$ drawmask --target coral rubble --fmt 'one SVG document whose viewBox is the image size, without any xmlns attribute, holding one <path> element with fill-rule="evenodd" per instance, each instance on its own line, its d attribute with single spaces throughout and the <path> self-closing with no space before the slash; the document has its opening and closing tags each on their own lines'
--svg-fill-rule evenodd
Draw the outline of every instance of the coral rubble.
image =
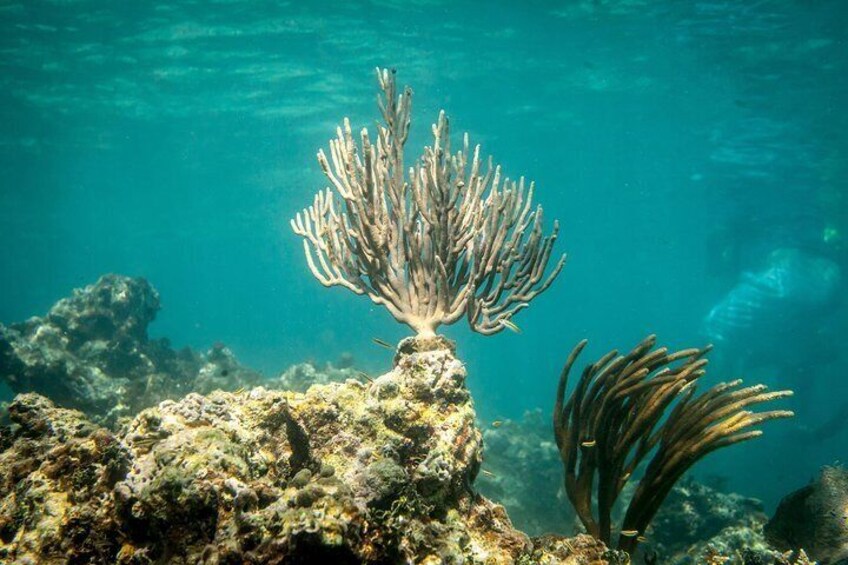
<svg viewBox="0 0 848 565">
<path fill-rule="evenodd" d="M 531 539 L 512 527 L 504 509 L 477 494 L 471 485 L 480 468 L 482 441 L 465 381 L 465 371 L 446 339 L 406 340 L 398 350 L 395 369 L 371 382 L 349 381 L 313 386 L 304 393 L 257 388 L 243 392 L 193 393 L 178 401 L 168 400 L 147 409 L 114 433 L 88 421 L 79 411 L 62 409 L 36 394 L 19 395 L 9 408 L 13 425 L 0 435 L 0 561 L 23 563 L 423 563 L 427 564 L 456 563 L 623 563 L 626 558 L 588 537 Z"/>
<path fill-rule="evenodd" d="M 219 388 L 247 386 L 258 384 L 262 376 L 241 366 L 230 351 L 222 345 L 215 345 L 205 356 L 186 348 L 175 352 L 164 339 L 150 340 L 146 331 L 159 309 L 159 294 L 145 279 L 106 274 L 96 282 L 57 302 L 44 317 L 34 317 L 24 322 L 0 327 L 0 377 L 14 392 L 37 392 L 66 407 L 79 409 L 100 423 L 112 423 L 168 398 L 179 398 L 192 391 L 206 392 Z"/>
<path fill-rule="evenodd" d="M 848 471 L 840 467 L 824 467 L 816 481 L 786 496 L 780 503 L 774 515 L 765 526 L 766 539 L 779 549 L 788 550 L 803 548 L 811 558 L 824 564 L 848 563 Z"/>
</svg>

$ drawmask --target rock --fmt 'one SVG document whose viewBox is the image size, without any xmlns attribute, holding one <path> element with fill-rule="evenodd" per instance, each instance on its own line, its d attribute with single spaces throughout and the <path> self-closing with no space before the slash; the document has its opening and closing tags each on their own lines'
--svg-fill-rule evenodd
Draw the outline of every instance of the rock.
<svg viewBox="0 0 848 565">
<path fill-rule="evenodd" d="M 343 367 L 337 367 L 331 363 L 326 363 L 322 368 L 313 362 L 305 362 L 291 366 L 283 372 L 274 380 L 270 380 L 264 385 L 268 388 L 300 392 L 304 392 L 311 386 L 315 384 L 327 384 L 333 382 L 343 382 L 349 379 L 362 380 L 368 380 L 361 376 L 362 372 L 355 369 L 351 366 Z M 339 363 L 346 363 L 350 360 L 343 360 Z"/>
<path fill-rule="evenodd" d="M 80 412 L 60 409 L 38 395 L 19 395 L 9 408 L 14 427 L 0 433 L 0 476 L 3 488 L 0 504 L 0 561 L 42 563 L 353 563 L 584 564 L 623 563 L 623 555 L 584 535 L 570 540 L 554 536 L 532 540 L 512 526 L 503 508 L 476 494 L 472 484 L 480 468 L 482 443 L 462 366 L 448 341 L 436 339 L 426 344 L 402 344 L 393 370 L 369 383 L 354 381 L 313 386 L 303 393 L 255 388 L 247 392 L 191 394 L 178 401 L 167 400 L 143 411 L 114 434 L 88 421 Z"/>
<path fill-rule="evenodd" d="M 192 357 L 197 360 L 198 364 L 185 367 L 184 373 L 190 390 L 182 393 L 193 392 L 207 394 L 215 390 L 228 390 L 232 391 L 257 385 L 264 382 L 263 376 L 241 364 L 230 349 L 221 343 L 216 343 L 203 355 L 192 352 Z M 166 398 L 172 399 L 181 397 L 182 395 L 169 394 Z"/>
<path fill-rule="evenodd" d="M 630 565 L 631 559 L 623 552 L 609 550 L 598 540 L 586 534 L 580 534 L 573 538 L 567 539 L 560 536 L 548 535 L 534 539 L 534 550 L 527 555 L 522 557 L 517 561 L 517 565 L 592 565 L 608 563 L 610 565 Z"/>
<path fill-rule="evenodd" d="M 109 424 L 168 398 L 179 398 L 192 391 L 208 392 L 216 388 L 234 389 L 259 383 L 262 376 L 239 365 L 230 351 L 219 344 L 204 356 L 187 349 L 178 352 L 171 349 L 167 340 L 149 340 L 146 331 L 159 309 L 159 294 L 145 279 L 106 274 L 94 284 L 74 291 L 72 296 L 56 303 L 45 317 L 7 326 L 0 325 L 0 378 L 15 392 L 37 392 L 68 408 L 79 409 L 98 422 Z"/>
<path fill-rule="evenodd" d="M 756 555 L 769 559 L 763 563 L 771 563 L 774 556 L 762 537 L 762 527 L 766 520 L 762 505 L 759 500 L 732 493 L 724 493 L 688 478 L 675 485 L 650 526 L 647 541 L 643 546 L 643 551 L 647 553 L 655 552 L 662 558 L 662 562 L 677 565 L 704 563 L 712 553 L 730 556 L 746 550 L 751 556 Z"/>
<path fill-rule="evenodd" d="M 81 412 L 57 408 L 46 398 L 33 394 L 24 394 L 17 397 L 10 407 L 9 414 L 14 427 L 5 434 L 0 457 L 0 563 L 110 563 L 117 551 L 118 529 L 112 519 L 114 512 L 111 490 L 126 474 L 129 464 L 128 453 L 111 433 L 87 420 Z"/>
<path fill-rule="evenodd" d="M 753 515 L 743 520 L 726 526 L 708 538 L 689 539 L 689 543 L 685 545 L 681 543 L 673 544 L 670 553 L 668 548 L 648 542 L 640 550 L 643 555 L 657 554 L 660 558 L 658 562 L 670 565 L 700 565 L 706 563 L 720 563 L 724 565 L 767 565 L 791 562 L 781 560 L 781 555 L 770 547 L 763 537 L 762 528 L 764 517 L 759 515 Z"/>
<path fill-rule="evenodd" d="M 765 535 L 769 542 L 781 550 L 787 550 L 803 548 L 811 558 L 824 565 L 848 563 L 848 471 L 840 467 L 824 467 L 816 481 L 786 496 L 780 503 L 774 515 L 765 526 Z"/>
<path fill-rule="evenodd" d="M 539 410 L 525 412 L 521 420 L 504 420 L 496 427 L 489 425 L 484 428 L 484 450 L 483 471 L 478 480 L 478 487 L 483 495 L 505 506 L 515 526 L 531 535 L 540 535 L 556 532 L 576 532 L 579 523 L 562 489 L 563 479 L 562 463 L 552 433 L 550 419 Z"/>
</svg>

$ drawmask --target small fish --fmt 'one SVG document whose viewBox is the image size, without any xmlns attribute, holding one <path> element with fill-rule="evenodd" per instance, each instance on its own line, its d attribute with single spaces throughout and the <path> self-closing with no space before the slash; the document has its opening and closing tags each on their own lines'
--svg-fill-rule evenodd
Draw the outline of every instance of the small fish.
<svg viewBox="0 0 848 565">
<path fill-rule="evenodd" d="M 625 482 L 630 478 L 631 474 L 632 473 L 628 472 L 623 475 L 621 479 L 623 483 L 624 482 Z"/>
<path fill-rule="evenodd" d="M 362 377 L 367 380 L 367 381 L 372 383 L 374 382 L 372 378 L 367 374 L 364 372 L 361 371 L 357 373 L 359 375 L 358 376 Z"/>
<path fill-rule="evenodd" d="M 637 537 L 639 534 L 638 530 L 623 530 L 619 533 L 623 536 L 628 537 Z"/>
<path fill-rule="evenodd" d="M 517 334 L 521 334 L 522 330 L 514 323 L 511 320 L 505 319 L 500 321 L 501 325 Z"/>
<path fill-rule="evenodd" d="M 244 393 L 246 390 L 246 388 L 245 387 L 241 387 L 236 390 L 235 390 L 233 394 L 239 395 Z"/>
<path fill-rule="evenodd" d="M 481 472 L 485 475 L 491 477 L 496 477 L 496 475 L 490 471 L 489 471 L 485 469 L 481 469 Z"/>
<path fill-rule="evenodd" d="M 392 345 L 385 341 L 376 337 L 373 337 L 372 340 L 373 343 L 379 346 L 390 350 L 394 350 L 395 349 Z"/>
<path fill-rule="evenodd" d="M 491 425 L 494 428 L 498 428 L 502 426 L 503 425 L 503 421 L 501 420 L 496 420 L 492 422 Z"/>
<path fill-rule="evenodd" d="M 647 541 L 647 537 L 641 535 L 636 538 L 638 542 L 643 543 Z"/>
<path fill-rule="evenodd" d="M 159 442 L 158 438 L 147 438 L 143 438 L 136 440 L 133 442 L 136 447 L 145 448 L 150 448 Z"/>
<path fill-rule="evenodd" d="M 596 440 L 588 440 L 581 443 L 581 446 L 588 448 L 594 447 L 596 444 Z"/>
</svg>

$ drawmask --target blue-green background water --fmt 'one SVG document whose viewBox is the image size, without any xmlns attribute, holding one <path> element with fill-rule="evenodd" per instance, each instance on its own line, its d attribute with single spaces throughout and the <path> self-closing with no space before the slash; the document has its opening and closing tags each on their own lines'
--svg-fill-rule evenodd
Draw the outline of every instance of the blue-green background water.
<svg viewBox="0 0 848 565">
<path fill-rule="evenodd" d="M 514 320 L 524 331 L 483 338 L 457 324 L 443 331 L 458 342 L 478 409 L 485 418 L 519 417 L 525 409 L 550 407 L 560 365 L 576 340 L 590 338 L 589 358 L 614 347 L 627 348 L 652 331 L 672 347 L 706 343 L 703 320 L 747 272 L 758 273 L 771 252 L 788 246 L 844 266 L 848 227 L 846 114 L 848 5 L 840 1 L 701 1 L 449 2 L 440 0 L 349 2 L 117 2 L 56 0 L 0 3 L 0 321 L 7 323 L 42 314 L 57 300 L 107 272 L 146 276 L 161 293 L 163 308 L 151 332 L 200 349 L 222 340 L 247 364 L 271 374 L 304 359 L 331 360 L 352 351 L 360 367 L 373 372 L 389 368 L 392 354 L 373 345 L 373 336 L 392 341 L 409 334 L 382 309 L 342 289 L 324 289 L 311 276 L 287 221 L 326 184 L 314 157 L 345 115 L 359 128 L 376 120 L 374 66 L 392 66 L 415 93 L 409 157 L 428 141 L 429 127 L 441 107 L 450 114 L 455 134 L 466 131 L 513 176 L 526 175 L 537 182 L 536 199 L 563 226 L 559 246 L 570 258 L 555 285 Z M 834 299 L 824 308 L 772 308 L 761 326 L 720 345 L 710 382 L 739 376 L 797 390 L 795 421 L 769 425 L 764 438 L 718 455 L 698 469 L 731 477 L 731 487 L 770 502 L 807 481 L 820 465 L 844 458 L 848 441 L 845 429 L 813 442 L 806 436 L 838 411 L 847 395 L 848 362 L 840 344 L 848 337 L 844 304 Z"/>
</svg>

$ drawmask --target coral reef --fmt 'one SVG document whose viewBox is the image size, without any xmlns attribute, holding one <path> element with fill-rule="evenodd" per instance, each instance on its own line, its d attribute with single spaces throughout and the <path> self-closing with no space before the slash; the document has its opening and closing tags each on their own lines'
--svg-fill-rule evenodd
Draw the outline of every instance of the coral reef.
<svg viewBox="0 0 848 565">
<path fill-rule="evenodd" d="M 375 303 L 386 307 L 396 320 L 411 327 L 418 335 L 432 336 L 440 325 L 452 324 L 465 316 L 473 330 L 486 335 L 515 327 L 510 319 L 549 287 L 563 267 L 565 256 L 545 275 L 559 228 L 556 222 L 550 236 L 543 235 L 541 207 L 532 208 L 534 185 L 501 177 L 500 167 L 494 167 L 490 158 L 484 172 L 479 146 L 471 150 L 466 134 L 461 151 L 451 152 L 449 123 L 443 111 L 433 126 L 433 143 L 407 172 L 403 152 L 409 132 L 412 91 L 407 87 L 398 95 L 394 71 L 376 70 L 382 93 L 378 100 L 384 123 L 379 126 L 377 139 L 373 144 L 366 128 L 360 133 L 361 147 L 357 147 L 348 119 L 337 130 L 337 139 L 330 141 L 330 159 L 321 149 L 318 160 L 333 188 L 317 194 L 312 205 L 290 221 L 293 231 L 304 238 L 305 255 L 312 274 L 325 286 L 340 286 L 367 296 Z"/>
<path fill-rule="evenodd" d="M 175 352 L 165 340 L 150 340 L 146 331 L 159 309 L 159 294 L 145 279 L 110 274 L 102 277 L 94 284 L 74 291 L 72 295 L 56 303 L 44 317 L 34 317 L 24 322 L 0 327 L 0 377 L 14 392 L 37 392 L 66 407 L 79 409 L 98 422 L 112 423 L 168 398 L 179 398 L 192 391 L 208 392 L 217 388 L 236 388 L 258 384 L 263 377 L 239 364 L 230 350 L 217 344 L 205 356 L 186 348 Z"/>
<path fill-rule="evenodd" d="M 657 554 L 661 562 L 671 565 L 693 565 L 705 563 L 719 555 L 739 559 L 739 563 L 773 563 L 778 554 L 769 548 L 762 535 L 762 528 L 767 518 L 760 501 L 733 493 L 726 494 L 690 479 L 685 479 L 674 486 L 648 529 L 647 538 L 643 550 L 646 555 Z"/>
<path fill-rule="evenodd" d="M 313 386 L 303 393 L 256 389 L 233 393 L 190 394 L 179 401 L 168 400 L 143 411 L 114 434 L 88 421 L 80 412 L 58 408 L 38 394 L 19 395 L 9 408 L 13 426 L 0 434 L 0 562 L 33 563 L 443 563 L 623 563 L 627 557 L 586 536 L 570 539 L 549 537 L 533 540 L 513 528 L 503 508 L 479 496 L 471 485 L 480 468 L 482 441 L 465 381 L 465 371 L 446 339 L 409 339 L 399 346 L 394 370 L 370 382 L 350 381 Z"/>
<path fill-rule="evenodd" d="M 844 468 L 827 466 L 823 468 L 818 478 L 810 484 L 786 496 L 780 503 L 774 515 L 765 526 L 765 535 L 769 542 L 781 550 L 790 550 L 802 548 L 814 559 L 824 565 L 842 563 L 848 563 L 848 472 Z"/>
<path fill-rule="evenodd" d="M 539 536 L 555 532 L 567 532 L 576 531 L 575 514 L 565 500 L 562 490 L 562 467 L 557 448 L 550 436 L 550 423 L 541 410 L 527 411 L 520 420 L 507 420 L 483 427 L 484 449 L 482 471 L 475 484 L 483 495 L 503 505 L 516 527 L 529 534 Z M 562 496 L 562 503 L 551 503 L 555 496 Z"/>
</svg>

